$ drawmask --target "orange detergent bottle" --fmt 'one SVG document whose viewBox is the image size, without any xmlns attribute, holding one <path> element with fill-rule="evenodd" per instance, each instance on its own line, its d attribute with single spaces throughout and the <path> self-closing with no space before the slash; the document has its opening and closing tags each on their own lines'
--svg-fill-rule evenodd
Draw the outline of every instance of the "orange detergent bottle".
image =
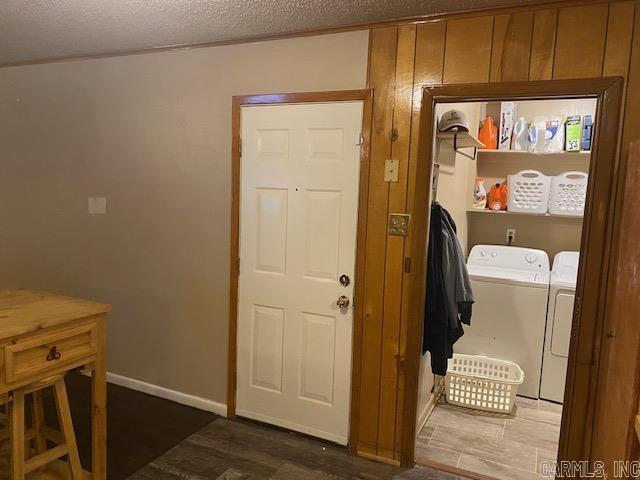
<svg viewBox="0 0 640 480">
<path fill-rule="evenodd" d="M 495 125 L 492 117 L 488 115 L 483 122 L 478 135 L 480 141 L 484 144 L 486 149 L 497 149 L 497 126 Z"/>
<path fill-rule="evenodd" d="M 491 186 L 490 190 L 488 194 L 487 202 L 488 208 L 495 211 L 506 210 L 508 197 L 507 184 L 505 180 L 501 183 L 497 183 Z"/>
</svg>

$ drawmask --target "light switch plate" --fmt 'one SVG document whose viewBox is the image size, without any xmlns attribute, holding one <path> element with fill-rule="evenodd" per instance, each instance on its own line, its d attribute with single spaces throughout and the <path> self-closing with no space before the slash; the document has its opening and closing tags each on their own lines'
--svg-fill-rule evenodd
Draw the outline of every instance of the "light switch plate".
<svg viewBox="0 0 640 480">
<path fill-rule="evenodd" d="M 386 160 L 385 162 L 384 181 L 389 182 L 398 182 L 398 178 L 399 162 L 398 160 Z"/>
<path fill-rule="evenodd" d="M 106 197 L 88 197 L 88 213 L 92 215 L 101 215 L 106 214 L 107 201 Z"/>
<path fill-rule="evenodd" d="M 407 236 L 409 231 L 410 219 L 411 216 L 408 214 L 393 214 L 393 213 L 389 215 L 388 234 L 393 235 L 403 236 Z"/>
</svg>

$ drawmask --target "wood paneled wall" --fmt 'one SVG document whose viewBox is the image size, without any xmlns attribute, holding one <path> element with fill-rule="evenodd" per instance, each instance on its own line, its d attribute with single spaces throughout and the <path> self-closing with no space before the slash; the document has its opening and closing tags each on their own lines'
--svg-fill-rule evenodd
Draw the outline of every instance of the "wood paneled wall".
<svg viewBox="0 0 640 480">
<path fill-rule="evenodd" d="M 397 461 L 401 459 L 405 388 L 404 363 L 407 338 L 417 333 L 406 330 L 407 292 L 403 291 L 404 261 L 410 250 L 409 239 L 386 234 L 389 213 L 407 213 L 415 192 L 411 179 L 416 167 L 421 87 L 428 84 L 474 83 L 622 76 L 627 80 L 620 148 L 621 155 L 627 155 L 630 140 L 640 138 L 640 0 L 612 2 L 567 2 L 454 16 L 421 23 L 371 29 L 368 85 L 375 90 L 371 152 L 371 175 L 369 184 L 362 358 L 363 372 L 360 388 L 360 423 L 357 448 L 359 452 Z M 637 407 L 636 356 L 633 364 L 615 371 L 615 382 L 610 371 L 600 373 L 610 391 L 598 401 L 598 413 Z M 619 423 L 617 438 L 606 437 L 607 446 L 598 450 L 601 441 L 594 442 L 594 453 L 602 457 L 614 452 L 630 452 L 633 436 L 632 419 L 621 415 L 608 418 Z M 623 335 L 628 348 L 640 346 L 640 330 L 622 318 L 615 335 Z M 383 166 L 386 159 L 399 160 L 399 182 L 388 183 L 383 180 Z M 616 290 L 612 288 L 611 299 L 615 302 Z M 594 439 L 600 434 L 597 421 Z M 621 252 L 618 261 L 623 264 L 624 258 Z"/>
</svg>

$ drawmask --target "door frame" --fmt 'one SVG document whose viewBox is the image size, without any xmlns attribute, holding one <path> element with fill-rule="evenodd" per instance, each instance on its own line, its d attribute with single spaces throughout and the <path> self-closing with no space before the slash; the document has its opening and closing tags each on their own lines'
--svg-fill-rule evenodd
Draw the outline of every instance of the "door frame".
<svg viewBox="0 0 640 480">
<path fill-rule="evenodd" d="M 422 99 L 418 161 L 415 178 L 416 186 L 412 210 L 411 251 L 404 255 L 415 259 L 407 290 L 409 306 L 403 320 L 408 323 L 406 362 L 406 391 L 402 429 L 401 463 L 406 466 L 415 464 L 416 421 L 426 279 L 426 256 L 429 225 L 429 202 L 433 163 L 432 159 L 435 106 L 439 103 L 553 99 L 593 97 L 598 99 L 591 156 L 588 195 L 581 242 L 581 259 L 576 291 L 576 306 L 574 311 L 559 451 L 559 460 L 592 460 L 593 429 L 598 396 L 598 374 L 614 361 L 612 356 L 601 356 L 602 344 L 611 338 L 602 334 L 612 323 L 612 305 L 606 302 L 618 274 L 615 261 L 621 242 L 617 232 L 625 182 L 620 177 L 626 172 L 627 160 L 618 155 L 618 148 L 623 78 L 613 77 L 589 79 L 422 86 Z M 633 298 L 627 298 L 625 303 L 631 306 Z M 637 409 L 637 394 L 633 400 Z"/>
<path fill-rule="evenodd" d="M 354 282 L 354 297 L 352 354 L 351 399 L 349 422 L 349 449 L 354 453 L 357 439 L 362 346 L 364 278 L 368 188 L 370 164 L 370 147 L 373 93 L 372 89 L 254 95 L 233 96 L 232 103 L 232 184 L 230 274 L 228 363 L 227 402 L 227 418 L 236 418 L 237 352 L 239 254 L 240 219 L 240 185 L 241 147 L 241 110 L 243 106 L 294 104 L 330 103 L 357 101 L 363 101 L 362 142 L 360 156 L 359 186 L 356 239 L 356 256 Z"/>
</svg>

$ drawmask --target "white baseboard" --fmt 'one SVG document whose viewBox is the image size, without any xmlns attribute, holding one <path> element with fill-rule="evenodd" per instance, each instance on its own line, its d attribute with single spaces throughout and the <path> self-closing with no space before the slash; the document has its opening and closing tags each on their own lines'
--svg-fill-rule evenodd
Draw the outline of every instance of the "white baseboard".
<svg viewBox="0 0 640 480">
<path fill-rule="evenodd" d="M 433 394 L 425 405 L 422 411 L 420 414 L 418 419 L 416 432 L 419 433 L 422 429 L 428 420 L 436 404 L 436 396 Z"/>
<path fill-rule="evenodd" d="M 114 384 L 166 399 L 202 410 L 214 413 L 221 416 L 226 417 L 227 413 L 227 405 L 222 403 L 196 396 L 169 389 L 139 380 L 108 372 L 107 375 L 107 381 Z"/>
<path fill-rule="evenodd" d="M 428 420 L 432 413 L 438 401 L 444 390 L 444 377 L 439 376 L 435 375 L 434 386 L 433 392 L 429 400 L 425 405 L 418 418 L 417 427 L 416 432 L 420 432 Z"/>
</svg>

